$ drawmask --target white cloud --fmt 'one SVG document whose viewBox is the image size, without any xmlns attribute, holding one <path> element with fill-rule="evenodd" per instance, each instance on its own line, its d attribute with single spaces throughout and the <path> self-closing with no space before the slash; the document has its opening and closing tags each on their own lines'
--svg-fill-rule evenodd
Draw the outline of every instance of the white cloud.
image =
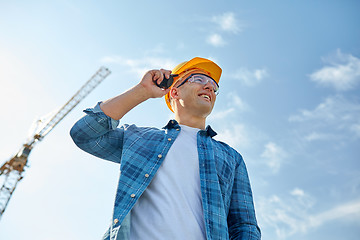
<svg viewBox="0 0 360 240">
<path fill-rule="evenodd" d="M 208 118 L 209 121 L 211 121 L 225 119 L 231 114 L 236 112 L 235 108 L 233 107 L 228 108 L 223 110 L 213 112 Z"/>
<path fill-rule="evenodd" d="M 220 34 L 215 34 L 217 33 L 210 35 L 207 39 L 207 43 L 216 47 L 220 47 L 225 45 L 226 43 Z"/>
<path fill-rule="evenodd" d="M 316 212 L 316 200 L 300 188 L 295 188 L 290 192 L 290 196 L 286 196 L 280 197 L 276 195 L 260 199 L 257 203 L 257 209 L 259 221 L 265 227 L 269 227 L 274 228 L 278 239 L 287 239 L 291 236 L 301 233 L 305 234 L 314 229 L 336 219 L 342 219 L 357 222 L 360 216 L 360 200 L 340 204 L 322 212 Z"/>
<path fill-rule="evenodd" d="M 265 159 L 266 163 L 274 173 L 278 172 L 280 168 L 284 162 L 284 158 L 285 159 L 287 154 L 286 153 L 281 147 L 276 144 L 272 142 L 270 142 L 265 145 L 265 149 L 263 153 L 262 152 L 261 157 Z"/>
<path fill-rule="evenodd" d="M 335 119 L 335 115 L 337 115 L 337 112 L 343 110 L 342 107 L 343 104 L 339 101 L 344 101 L 338 97 L 327 97 L 324 102 L 320 103 L 314 110 L 300 110 L 300 114 L 296 115 L 290 116 L 289 120 L 292 121 L 296 121 L 301 122 L 309 120 L 316 120 L 314 119 L 321 120 L 330 121 Z"/>
<path fill-rule="evenodd" d="M 130 72 L 136 73 L 138 77 L 142 77 L 146 71 L 150 70 L 151 69 L 157 69 L 162 68 L 167 69 L 171 69 L 177 65 L 177 63 L 172 59 L 167 58 L 147 57 L 137 59 L 133 59 L 125 58 L 121 56 L 108 56 L 101 59 L 101 61 L 105 63 L 113 63 L 128 67 Z"/>
<path fill-rule="evenodd" d="M 242 100 L 237 94 L 233 93 L 229 93 L 227 96 L 227 97 L 231 102 L 238 110 L 242 112 L 246 111 L 250 108 L 247 103 Z"/>
<path fill-rule="evenodd" d="M 216 137 L 216 139 L 224 142 L 235 148 L 244 148 L 248 146 L 250 142 L 250 137 L 248 133 L 247 132 L 245 125 L 241 124 L 235 124 L 230 127 L 232 128 L 227 128 L 221 131 Z"/>
<path fill-rule="evenodd" d="M 329 86 L 334 88 L 339 91 L 343 91 L 353 89 L 360 81 L 360 59 L 355 57 L 350 54 L 344 54 L 338 49 L 335 56 L 324 58 L 323 61 L 328 63 L 328 66 L 325 66 L 319 70 L 316 71 L 310 75 L 310 79 L 324 86 Z"/>
<path fill-rule="evenodd" d="M 286 239 L 290 236 L 296 233 L 301 232 L 306 232 L 307 229 L 302 222 L 307 216 L 307 212 L 314 205 L 315 201 L 312 197 L 299 188 L 295 188 L 291 193 L 291 196 L 280 197 L 276 195 L 260 199 L 257 203 L 258 216 L 259 220 L 265 227 L 269 227 L 274 228 L 278 239 Z"/>
<path fill-rule="evenodd" d="M 242 28 L 238 22 L 233 12 L 227 12 L 220 15 L 214 16 L 212 17 L 212 21 L 218 24 L 223 31 L 230 32 L 235 34 L 243 30 L 242 29 Z"/>
<path fill-rule="evenodd" d="M 324 224 L 329 221 L 342 218 L 348 218 L 349 220 L 353 220 L 358 221 L 358 220 L 360 216 L 360 201 L 354 201 L 356 202 L 351 202 L 343 204 L 336 206 L 333 208 L 318 214 L 309 217 L 309 227 L 315 227 L 320 226 Z"/>
<path fill-rule="evenodd" d="M 290 122 L 299 122 L 303 123 L 307 122 L 310 123 L 311 128 L 316 128 L 317 130 L 312 133 L 305 138 L 309 141 L 322 139 L 326 139 L 328 137 L 334 137 L 334 131 L 343 131 L 349 132 L 353 135 L 359 137 L 360 135 L 360 104 L 356 102 L 353 102 L 339 95 L 335 95 L 327 98 L 314 109 L 312 110 L 300 110 L 299 114 L 290 116 L 289 119 Z M 317 133 L 320 128 L 326 128 L 327 134 L 321 134 Z M 329 134 L 329 127 L 332 130 Z"/>
<path fill-rule="evenodd" d="M 238 80 L 242 83 L 247 86 L 254 86 L 258 84 L 265 78 L 269 76 L 269 75 L 266 69 L 265 68 L 252 70 L 252 71 L 246 68 L 241 68 L 236 71 L 235 72 L 231 77 Z"/>
<path fill-rule="evenodd" d="M 299 188 L 297 188 L 293 189 L 290 193 L 292 194 L 290 195 L 296 196 L 303 197 L 305 194 L 303 190 Z"/>
<path fill-rule="evenodd" d="M 316 131 L 312 132 L 304 137 L 305 140 L 309 142 L 319 140 L 329 140 L 334 139 L 335 136 L 332 135 L 327 133 L 323 133 L 315 132 Z"/>
<path fill-rule="evenodd" d="M 236 15 L 232 12 L 227 12 L 220 15 L 213 16 L 211 19 L 211 23 L 212 22 L 219 26 L 219 31 L 208 36 L 206 40 L 208 44 L 212 45 L 216 47 L 221 47 L 227 44 L 223 37 L 219 32 L 223 33 L 227 33 L 236 34 L 242 31 L 243 30 L 243 26 L 239 23 L 235 16 Z"/>
<path fill-rule="evenodd" d="M 227 118 L 230 114 L 235 113 L 235 114 L 238 113 L 247 111 L 250 108 L 247 103 L 246 103 L 234 92 L 229 92 L 226 96 L 228 104 L 227 103 L 227 108 L 224 108 L 218 111 L 213 112 L 209 117 L 208 119 L 212 121 L 212 120 L 216 120 L 223 119 Z"/>
<path fill-rule="evenodd" d="M 350 127 L 351 131 L 356 135 L 359 137 L 360 137 L 360 123 L 356 123 L 358 124 L 352 124 Z"/>
</svg>

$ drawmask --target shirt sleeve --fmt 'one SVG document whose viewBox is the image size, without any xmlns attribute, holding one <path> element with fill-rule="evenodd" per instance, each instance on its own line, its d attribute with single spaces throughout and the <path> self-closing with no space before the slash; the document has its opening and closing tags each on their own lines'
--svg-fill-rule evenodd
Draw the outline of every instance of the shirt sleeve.
<svg viewBox="0 0 360 240">
<path fill-rule="evenodd" d="M 230 239 L 247 240 L 261 240 L 261 234 L 260 229 L 257 224 L 254 207 L 251 187 L 246 167 L 242 157 L 240 157 L 240 164 L 236 168 L 235 176 L 231 199 L 229 212 L 228 217 L 228 223 L 229 233 Z"/>
<path fill-rule="evenodd" d="M 100 107 L 100 102 L 93 108 L 89 108 L 83 111 L 87 114 L 74 124 L 70 131 L 70 135 L 75 143 L 78 147 L 86 152 L 91 154 L 97 157 L 117 163 L 120 163 L 123 144 L 124 132 L 124 128 L 117 128 L 119 121 L 111 118 L 104 114 Z"/>
</svg>

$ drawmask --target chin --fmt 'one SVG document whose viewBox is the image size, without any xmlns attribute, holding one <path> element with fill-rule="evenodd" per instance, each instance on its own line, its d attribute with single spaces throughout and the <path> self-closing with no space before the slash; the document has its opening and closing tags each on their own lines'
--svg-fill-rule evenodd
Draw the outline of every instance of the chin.
<svg viewBox="0 0 360 240">
<path fill-rule="evenodd" d="M 199 115 L 200 115 L 205 118 L 209 116 L 211 113 L 213 108 L 211 107 L 204 107 L 198 110 Z"/>
</svg>

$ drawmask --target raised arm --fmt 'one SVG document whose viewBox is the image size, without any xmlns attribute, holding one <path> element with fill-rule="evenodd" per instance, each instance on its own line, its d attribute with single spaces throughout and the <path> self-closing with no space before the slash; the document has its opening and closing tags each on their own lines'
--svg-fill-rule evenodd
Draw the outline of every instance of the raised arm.
<svg viewBox="0 0 360 240">
<path fill-rule="evenodd" d="M 86 115 L 74 124 L 70 132 L 71 137 L 76 145 L 83 150 L 91 154 L 100 158 L 118 163 L 120 163 L 121 159 L 122 148 L 124 137 L 124 128 L 117 128 L 120 119 L 133 108 L 142 102 L 150 98 L 163 97 L 169 90 L 162 89 L 155 85 L 155 80 L 159 84 L 163 79 L 163 73 L 168 78 L 169 78 L 171 71 L 160 69 L 162 70 L 151 70 L 146 73 L 140 82 L 140 83 L 124 93 L 99 104 L 94 108 L 85 110 Z"/>
<path fill-rule="evenodd" d="M 120 119 L 128 112 L 136 106 L 141 103 L 151 98 L 157 98 L 162 97 L 168 93 L 169 89 L 166 90 L 162 89 L 155 85 L 154 80 L 159 84 L 163 79 L 163 74 L 165 74 L 166 78 L 170 78 L 171 71 L 162 69 L 160 70 L 151 70 L 146 73 L 143 77 L 140 83 L 135 86 L 122 94 L 103 102 L 100 106 L 104 113 L 108 116 L 116 120 Z"/>
</svg>

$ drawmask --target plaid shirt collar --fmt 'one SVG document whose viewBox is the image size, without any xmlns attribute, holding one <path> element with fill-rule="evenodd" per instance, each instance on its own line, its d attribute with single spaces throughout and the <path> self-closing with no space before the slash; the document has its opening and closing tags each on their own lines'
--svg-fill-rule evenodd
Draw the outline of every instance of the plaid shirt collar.
<svg viewBox="0 0 360 240">
<path fill-rule="evenodd" d="M 208 125 L 205 130 L 201 130 L 200 133 L 200 134 L 204 134 L 211 137 L 211 138 L 217 135 L 217 133 L 212 129 L 210 125 Z M 177 121 L 175 120 L 170 120 L 167 125 L 162 128 L 165 129 L 175 129 L 180 127 Z"/>
</svg>

